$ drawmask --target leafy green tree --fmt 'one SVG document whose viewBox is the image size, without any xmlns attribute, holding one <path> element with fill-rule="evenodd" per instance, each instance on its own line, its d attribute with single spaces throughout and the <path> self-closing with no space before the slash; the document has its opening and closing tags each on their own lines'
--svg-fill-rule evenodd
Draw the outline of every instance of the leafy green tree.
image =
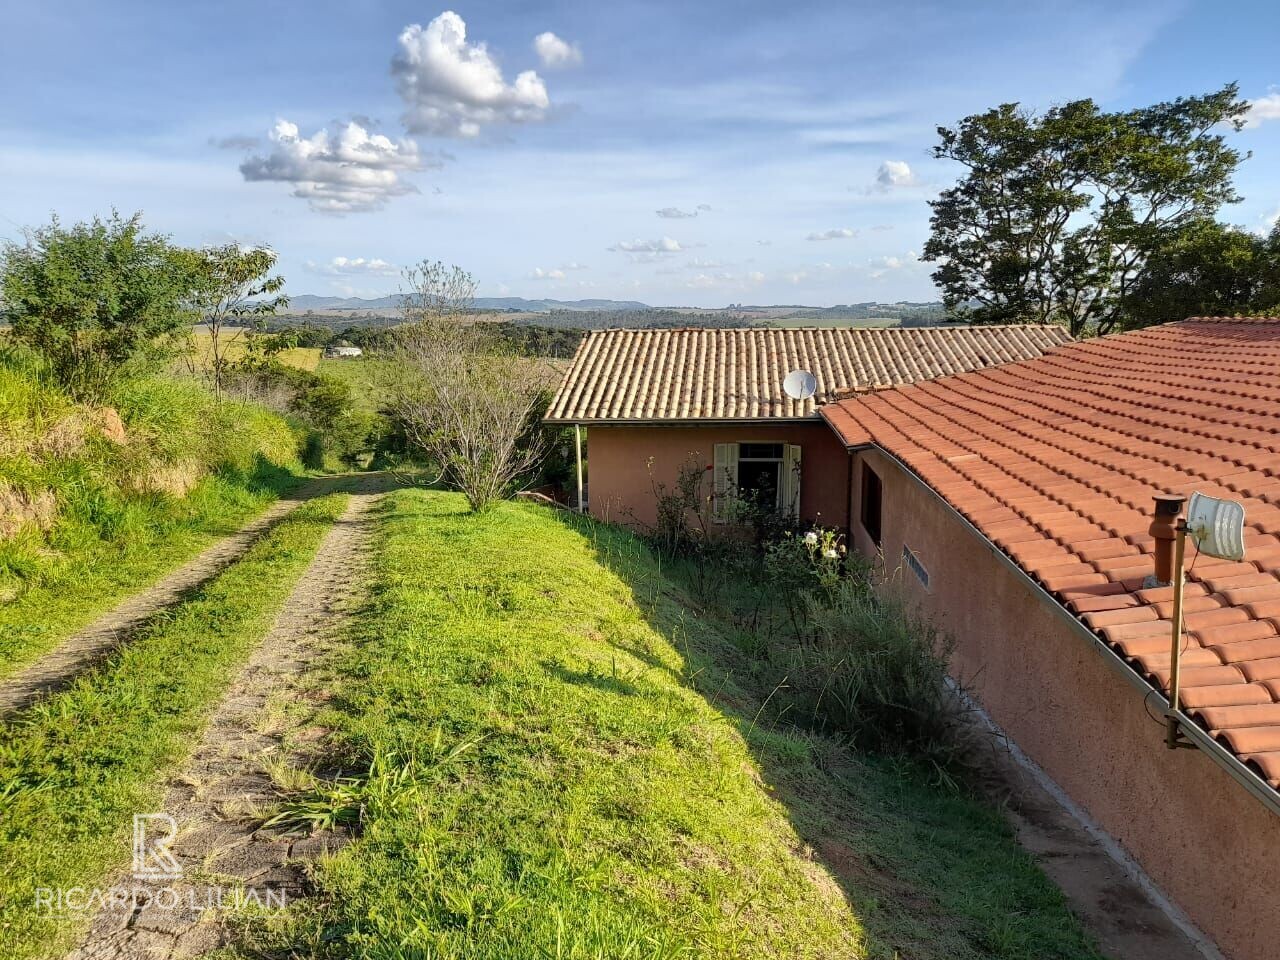
<svg viewBox="0 0 1280 960">
<path fill-rule="evenodd" d="M 166 358 L 176 339 L 172 335 L 191 320 L 190 301 L 195 282 L 189 259 L 163 235 L 143 233 L 140 213 L 124 219 L 115 210 L 110 217 L 63 227 L 55 216 L 47 226 L 27 232 L 24 243 L 6 243 L 0 267 L 1 317 L 11 325 L 12 333 L 46 358 L 55 377 L 72 396 L 89 403 L 104 400 L 117 380 Z"/>
<path fill-rule="evenodd" d="M 1231 315 L 1280 309 L 1280 226 L 1266 238 L 1209 220 L 1192 223 L 1150 255 L 1140 276 L 1127 290 L 1123 310 L 1122 327 L 1129 329 L 1195 316 Z"/>
<path fill-rule="evenodd" d="M 1280 315 L 1280 221 L 1278 219 L 1267 240 L 1265 265 L 1257 292 L 1255 293 L 1251 312 L 1258 313 L 1264 312 L 1271 315 Z"/>
<path fill-rule="evenodd" d="M 962 120 L 955 129 L 939 128 L 935 157 L 957 161 L 967 169 L 960 181 L 932 202 L 931 234 L 922 258 L 939 264 L 933 274 L 949 309 L 978 322 L 1061 322 L 1075 335 L 1109 332 L 1120 324 L 1126 298 L 1153 251 L 1167 246 L 1189 225 L 1210 219 L 1223 204 L 1239 201 L 1231 178 L 1243 155 L 1226 145 L 1222 129 L 1241 126 L 1248 103 L 1239 99 L 1235 84 L 1219 91 L 1127 111 L 1104 114 L 1092 100 L 1073 101 L 1038 115 L 1010 103 Z"/>
<path fill-rule="evenodd" d="M 199 279 L 193 304 L 205 326 L 209 340 L 205 368 L 212 380 L 216 397 L 221 398 L 230 362 L 232 346 L 243 337 L 249 324 L 259 324 L 288 303 L 288 298 L 279 294 L 285 283 L 283 276 L 271 275 L 277 261 L 277 253 L 266 247 L 245 248 L 233 243 L 192 252 L 194 272 Z"/>
</svg>

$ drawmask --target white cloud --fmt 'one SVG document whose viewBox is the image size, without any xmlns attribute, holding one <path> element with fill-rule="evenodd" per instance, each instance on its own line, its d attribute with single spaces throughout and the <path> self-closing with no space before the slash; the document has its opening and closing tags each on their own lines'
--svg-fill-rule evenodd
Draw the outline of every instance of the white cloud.
<svg viewBox="0 0 1280 960">
<path fill-rule="evenodd" d="M 234 135 L 220 138 L 210 137 L 209 144 L 219 149 L 234 150 L 247 150 L 257 148 L 261 143 L 260 138 L 251 136 Z"/>
<path fill-rule="evenodd" d="M 685 265 L 685 269 L 711 270 L 720 269 L 724 266 L 722 263 L 712 260 L 707 260 L 700 258 L 694 258 Z"/>
<path fill-rule="evenodd" d="M 725 271 L 701 272 L 686 280 L 683 285 L 686 289 L 703 290 L 715 289 L 736 290 L 744 290 L 762 283 L 765 278 L 764 274 L 759 272 L 752 272 L 740 275 Z"/>
<path fill-rule="evenodd" d="M 535 122 L 544 118 L 551 104 L 546 87 L 533 69 L 519 73 L 512 84 L 506 83 L 500 68 L 483 43 L 467 44 L 465 22 L 458 14 L 446 10 L 425 27 L 415 24 L 406 27 L 399 37 L 400 50 L 393 59 L 392 72 L 407 108 L 403 118 L 409 133 L 475 138 L 486 124 Z"/>
<path fill-rule="evenodd" d="M 857 231 L 849 228 L 835 228 L 824 231 L 811 233 L 806 237 L 810 241 L 823 241 L 827 240 L 852 238 L 857 236 Z"/>
<path fill-rule="evenodd" d="M 581 64 L 583 57 L 579 47 L 564 40 L 552 32 L 548 31 L 537 35 L 533 42 L 534 49 L 544 67 L 554 68 Z"/>
<path fill-rule="evenodd" d="M 909 251 L 901 256 L 889 255 L 873 258 L 868 261 L 871 268 L 870 275 L 874 280 L 880 278 L 891 272 L 901 270 L 919 262 L 917 252 Z"/>
<path fill-rule="evenodd" d="M 1273 90 L 1266 95 L 1252 100 L 1248 110 L 1244 117 L 1244 128 L 1256 128 L 1266 121 L 1280 119 L 1280 90 Z"/>
<path fill-rule="evenodd" d="M 708 274 L 700 273 L 686 281 L 684 287 L 691 289 L 707 289 L 725 286 L 732 283 L 735 279 L 733 275 L 729 273 Z"/>
<path fill-rule="evenodd" d="M 881 190 L 886 190 L 897 188 L 919 186 L 919 180 L 906 162 L 889 160 L 882 163 L 877 172 L 875 180 L 875 188 Z"/>
<path fill-rule="evenodd" d="M 391 197 L 417 192 L 417 188 L 401 179 L 401 172 L 422 169 L 425 164 L 416 144 L 408 140 L 394 141 L 380 134 L 371 134 L 354 120 L 340 127 L 334 139 L 323 128 L 310 137 L 301 137 L 295 124 L 283 119 L 277 121 L 269 136 L 271 150 L 265 156 L 255 155 L 245 160 L 239 169 L 246 181 L 274 181 L 292 184 L 294 196 L 307 200 L 314 211 L 339 214 L 380 209 Z"/>
<path fill-rule="evenodd" d="M 312 272 L 330 276 L 351 276 L 355 275 L 376 276 L 392 276 L 400 274 L 398 268 L 393 264 L 381 259 L 360 257 L 352 258 L 337 256 L 326 263 L 318 264 L 313 261 L 307 261 L 305 267 Z"/>
<path fill-rule="evenodd" d="M 557 281 L 566 279 L 569 272 L 574 271 L 581 271 L 590 269 L 585 265 L 572 260 L 556 268 L 544 269 L 536 266 L 529 274 L 530 279 L 552 280 Z M 579 280 L 578 285 L 591 285 L 588 281 Z"/>
<path fill-rule="evenodd" d="M 658 217 L 668 219 L 677 219 L 694 218 L 698 217 L 700 213 L 706 212 L 710 212 L 712 208 L 707 204 L 704 203 L 696 205 L 692 210 L 686 210 L 672 206 L 665 207 L 655 211 Z"/>
<path fill-rule="evenodd" d="M 613 252 L 663 254 L 680 252 L 684 249 L 679 242 L 667 236 L 663 236 L 660 240 L 648 240 L 638 239 L 627 241 L 621 241 L 608 249 Z"/>
</svg>

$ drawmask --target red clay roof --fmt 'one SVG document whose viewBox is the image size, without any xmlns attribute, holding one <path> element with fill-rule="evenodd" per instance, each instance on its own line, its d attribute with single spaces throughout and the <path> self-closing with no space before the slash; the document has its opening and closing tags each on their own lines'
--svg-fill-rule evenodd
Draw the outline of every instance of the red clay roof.
<svg viewBox="0 0 1280 960">
<path fill-rule="evenodd" d="M 1238 563 L 1201 556 L 1188 546 L 1185 626 L 1188 638 L 1181 676 L 1183 710 L 1280 790 L 1280 318 L 1196 318 L 1066 346 L 1043 357 L 879 392 L 825 406 L 822 414 L 850 448 L 874 443 L 899 458 L 1156 687 L 1167 689 L 1172 588 L 1143 590 L 1142 579 L 1152 572 L 1150 524 L 1153 494 L 1199 492 L 1239 500 L 1246 506 L 1246 560 Z"/>
</svg>

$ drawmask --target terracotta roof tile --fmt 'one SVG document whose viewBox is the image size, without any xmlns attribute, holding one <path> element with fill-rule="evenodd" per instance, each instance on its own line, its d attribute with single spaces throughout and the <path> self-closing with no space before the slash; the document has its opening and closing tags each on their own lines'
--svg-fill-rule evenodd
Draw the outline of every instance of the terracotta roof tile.
<svg viewBox="0 0 1280 960">
<path fill-rule="evenodd" d="M 1195 318 L 1185 321 L 1063 346 L 1038 357 L 839 401 L 820 408 L 823 416 L 850 447 L 875 443 L 897 456 L 1162 691 L 1168 684 L 1172 589 L 1144 589 L 1142 580 L 1151 570 L 1152 539 L 1147 532 L 1154 494 L 1200 492 L 1241 500 L 1246 508 L 1246 559 L 1240 563 L 1189 554 L 1183 672 L 1186 709 L 1275 785 L 1280 781 L 1280 318 Z M 943 467 L 949 482 L 933 481 Z"/>
<path fill-rule="evenodd" d="M 816 417 L 817 405 L 849 392 L 905 384 L 1040 356 L 1072 340 L 1062 327 L 1025 325 L 945 328 L 750 328 L 598 330 L 587 333 L 548 409 L 548 422 L 590 422 L 796 418 Z M 791 400 L 782 391 L 783 378 L 794 369 L 808 369 L 818 381 L 817 397 L 802 401 Z"/>
<path fill-rule="evenodd" d="M 1273 726 L 1260 726 L 1240 728 L 1222 733 L 1220 738 L 1237 752 L 1244 754 L 1280 750 L 1280 725 Z"/>
</svg>

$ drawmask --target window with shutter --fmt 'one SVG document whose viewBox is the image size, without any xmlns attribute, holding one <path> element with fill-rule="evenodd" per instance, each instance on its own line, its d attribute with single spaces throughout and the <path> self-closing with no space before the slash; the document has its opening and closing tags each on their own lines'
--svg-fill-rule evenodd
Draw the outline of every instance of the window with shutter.
<svg viewBox="0 0 1280 960">
<path fill-rule="evenodd" d="M 877 546 L 881 544 L 882 533 L 881 522 L 882 496 L 882 486 L 880 477 L 863 461 L 861 480 L 861 508 L 860 517 L 862 526 Z"/>
<path fill-rule="evenodd" d="M 794 520 L 798 519 L 800 515 L 801 477 L 801 447 L 797 445 L 786 445 L 782 467 L 782 482 L 779 509 L 784 516 Z"/>
<path fill-rule="evenodd" d="M 744 442 L 715 444 L 713 467 L 713 501 L 712 520 L 723 523 L 731 519 L 733 502 L 740 500 L 751 503 L 791 518 L 799 518 L 801 482 L 801 446 L 792 444 Z"/>
<path fill-rule="evenodd" d="M 716 522 L 727 522 L 729 510 L 729 503 L 737 494 L 739 479 L 739 443 L 717 443 L 714 448 L 712 492 L 712 519 Z"/>
</svg>

